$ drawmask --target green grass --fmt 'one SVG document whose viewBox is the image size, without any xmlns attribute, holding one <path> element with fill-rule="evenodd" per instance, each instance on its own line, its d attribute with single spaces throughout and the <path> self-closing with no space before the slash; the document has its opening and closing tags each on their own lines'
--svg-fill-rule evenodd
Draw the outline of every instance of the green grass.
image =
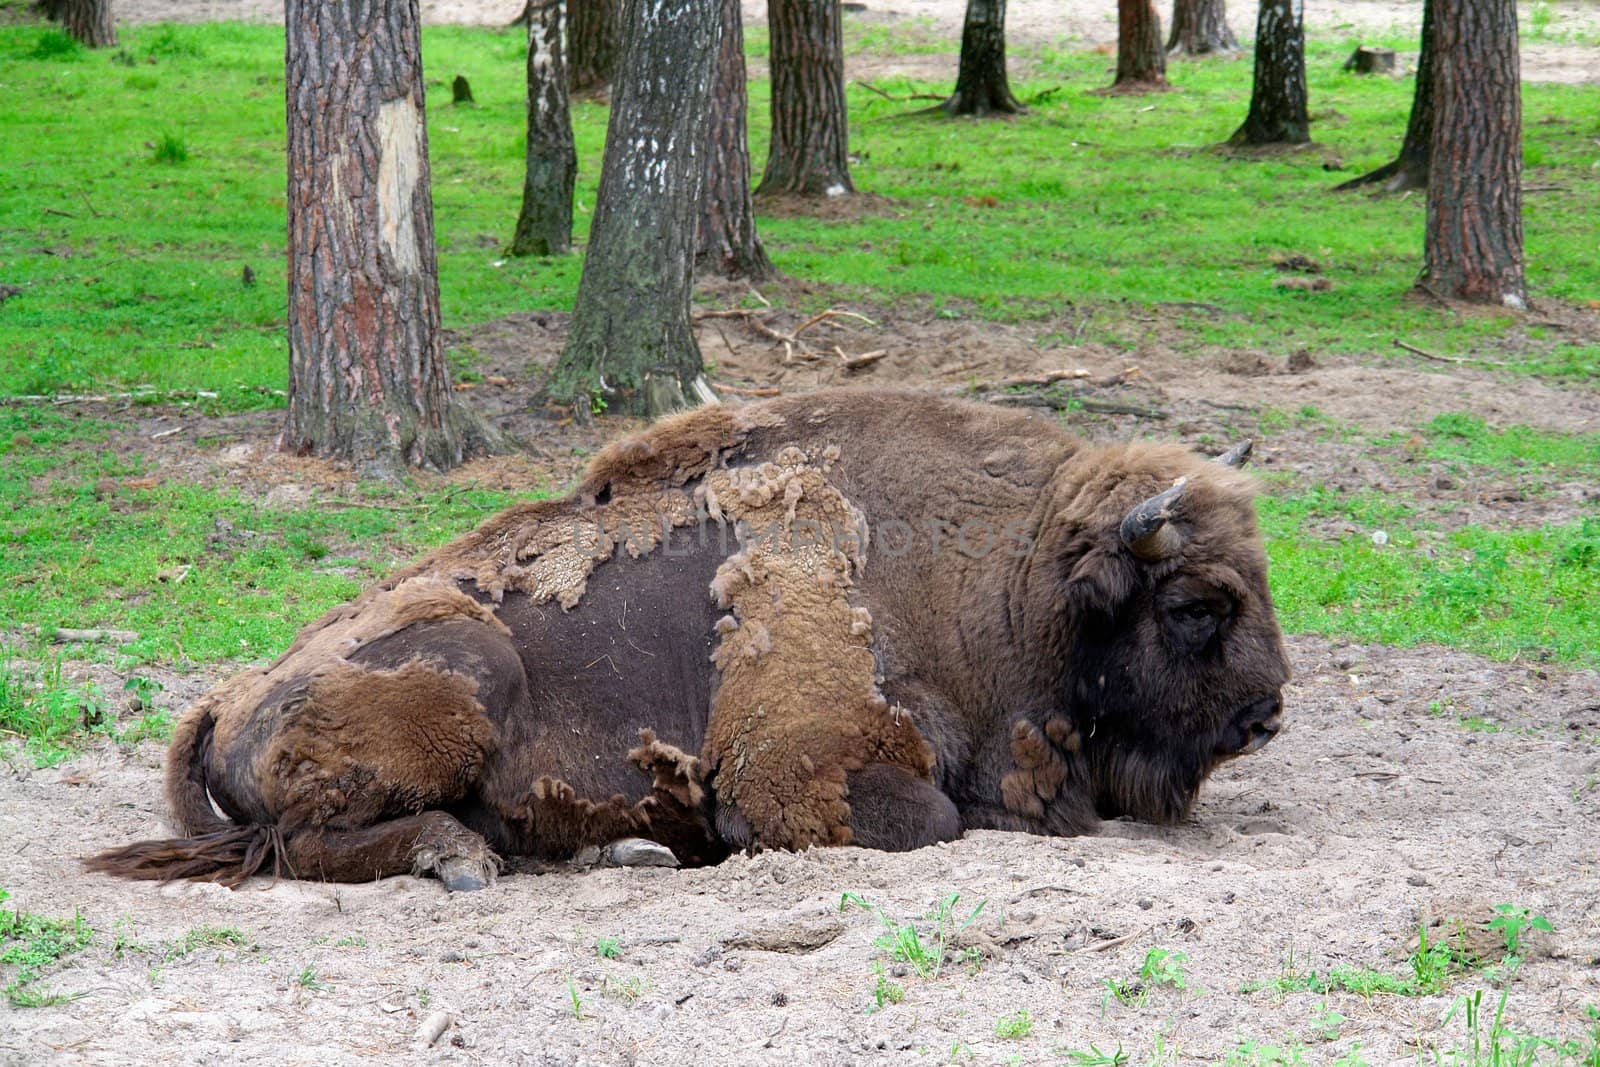
<svg viewBox="0 0 1600 1067">
<path fill-rule="evenodd" d="M 958 914 L 959 893 L 951 893 L 938 900 L 925 917 L 925 925 L 921 928 L 914 922 L 900 922 L 889 917 L 879 906 L 850 891 L 841 895 L 840 912 L 856 908 L 871 912 L 881 923 L 884 931 L 874 944 L 896 962 L 906 964 L 920 979 L 936 979 L 951 958 L 973 965 L 977 962 L 976 950 L 956 951 L 950 942 L 960 933 L 978 921 L 988 901 L 981 901 L 963 916 Z M 881 991 L 884 980 L 880 970 L 879 987 Z"/>
<path fill-rule="evenodd" d="M 1188 351 L 1217 346 L 1388 354 L 1397 335 L 1437 352 L 1504 352 L 1515 326 L 1508 315 L 1459 316 L 1403 300 L 1421 260 L 1422 200 L 1328 195 L 1331 183 L 1393 155 L 1410 101 L 1410 82 L 1341 74 L 1345 42 L 1312 40 L 1307 51 L 1317 150 L 1258 160 L 1235 159 L 1213 150 L 1240 121 L 1249 93 L 1249 62 L 1179 64 L 1171 76 L 1181 91 L 1147 99 L 1088 96 L 1109 80 L 1106 57 L 1069 48 L 1032 48 L 1016 83 L 1019 96 L 1059 89 L 1019 121 L 990 123 L 901 120 L 912 106 L 849 87 L 855 182 L 890 208 L 856 220 L 760 219 L 770 253 L 786 273 L 881 299 L 918 298 L 957 313 L 1007 318 L 1093 312 L 1084 338 L 1131 345 L 1147 333 L 1139 310 L 1184 302 L 1212 305 L 1214 313 L 1172 311 L 1168 342 Z M 83 51 L 53 28 L 0 27 L 8 106 L 0 123 L 0 256 L 8 283 L 25 287 L 0 316 L 0 394 L 142 387 L 218 391 L 228 406 L 276 405 L 285 377 L 283 47 L 280 27 L 219 24 L 124 27 L 121 57 Z M 428 122 L 445 325 L 457 328 L 529 308 L 570 308 L 582 260 L 504 261 L 518 205 L 523 161 L 524 36 L 517 30 L 427 27 L 423 59 L 435 100 Z M 1600 291 L 1591 205 L 1600 187 L 1577 117 L 1600 107 L 1600 86 L 1527 85 L 1524 95 L 1529 184 L 1560 187 L 1526 201 L 1527 259 L 1534 296 L 1580 302 Z M 594 203 L 607 109 L 581 101 L 573 109 L 579 159 L 577 230 L 582 241 Z M 956 47 L 915 20 L 894 29 L 847 18 L 851 53 L 951 52 Z M 1515 355 L 1533 370 L 1571 376 L 1593 375 L 1597 352 L 1552 336 Z M 1275 290 L 1273 259 L 1291 253 L 1315 258 L 1335 285 L 1325 294 Z M 751 150 L 758 170 L 767 146 L 767 84 L 751 87 Z M 441 107 L 456 72 L 478 88 L 475 109 Z M 887 79 L 890 91 L 945 92 L 950 85 Z M 1329 154 L 1348 161 L 1342 176 L 1323 170 Z M 750 33 L 751 54 L 764 52 L 763 34 Z M 262 281 L 240 284 L 247 263 Z"/>
<path fill-rule="evenodd" d="M 1443 533 L 1421 520 L 1412 523 L 1409 506 L 1381 495 L 1317 489 L 1259 500 L 1259 508 L 1272 565 L 1272 588 L 1281 623 L 1288 632 L 1312 632 L 1402 646 L 1437 642 L 1504 659 L 1519 657 L 1600 663 L 1600 618 L 1591 607 L 1600 600 L 1600 516 L 1542 527 L 1506 530 L 1470 525 Z M 1362 530 L 1335 540 L 1309 533 L 1307 526 L 1330 517 L 1346 517 Z M 1380 546 L 1371 536 L 1381 530 L 1387 538 Z"/>
<path fill-rule="evenodd" d="M 2 992 L 13 1007 L 45 1007 L 65 1002 L 68 997 L 39 990 L 34 985 L 52 964 L 87 947 L 94 935 L 87 923 L 76 913 L 69 919 L 57 919 L 17 910 L 8 910 L 4 905 L 11 894 L 0 888 L 0 966 L 15 968 Z"/>
<path fill-rule="evenodd" d="M 0 525 L 0 618 L 28 620 L 41 628 L 100 626 L 137 632 L 141 637 L 121 649 L 134 662 L 200 663 L 275 655 L 302 625 L 404 560 L 465 530 L 512 499 L 506 492 L 376 488 L 341 507 L 271 508 L 228 489 L 141 480 L 142 468 L 99 446 L 109 438 L 112 427 L 45 409 L 0 409 L 0 498 L 11 503 Z"/>
</svg>

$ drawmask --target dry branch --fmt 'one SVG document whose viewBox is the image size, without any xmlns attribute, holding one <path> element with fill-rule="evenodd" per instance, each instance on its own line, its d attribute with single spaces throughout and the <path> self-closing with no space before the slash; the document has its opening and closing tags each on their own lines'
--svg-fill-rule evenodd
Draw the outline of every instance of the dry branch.
<svg viewBox="0 0 1600 1067">
<path fill-rule="evenodd" d="M 1393 340 L 1394 346 L 1421 357 L 1435 361 L 1459 365 L 1472 365 L 1477 364 L 1501 367 L 1507 367 L 1515 365 L 1509 362 L 1492 360 L 1478 357 L 1456 357 L 1437 355 L 1402 341 L 1398 338 Z"/>
</svg>

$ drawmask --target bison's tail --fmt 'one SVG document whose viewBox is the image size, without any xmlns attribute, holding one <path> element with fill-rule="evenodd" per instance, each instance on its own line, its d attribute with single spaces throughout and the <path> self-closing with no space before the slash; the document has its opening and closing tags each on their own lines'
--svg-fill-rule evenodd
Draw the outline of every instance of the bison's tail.
<svg viewBox="0 0 1600 1067">
<path fill-rule="evenodd" d="M 277 871 L 284 855 L 282 835 L 276 826 L 242 826 L 185 838 L 144 841 L 99 853 L 84 860 L 87 869 L 129 878 L 169 880 L 185 878 L 204 878 L 232 886 L 257 873 L 270 861 Z"/>
<path fill-rule="evenodd" d="M 206 769 L 215 721 L 210 704 L 202 700 L 183 716 L 176 728 L 167 756 L 166 791 L 173 818 L 186 837 L 139 842 L 100 853 L 84 861 L 88 869 L 130 878 L 155 879 L 206 878 L 233 885 L 260 871 L 270 860 L 276 870 L 285 857 L 281 833 L 275 826 L 239 826 L 219 816 L 213 809 L 207 788 Z"/>
<path fill-rule="evenodd" d="M 234 829 L 234 824 L 222 818 L 214 811 L 207 788 L 206 773 L 215 722 L 210 701 L 202 700 L 187 711 L 177 725 L 167 754 L 165 789 L 172 816 L 181 832 L 192 836 L 211 835 Z"/>
</svg>

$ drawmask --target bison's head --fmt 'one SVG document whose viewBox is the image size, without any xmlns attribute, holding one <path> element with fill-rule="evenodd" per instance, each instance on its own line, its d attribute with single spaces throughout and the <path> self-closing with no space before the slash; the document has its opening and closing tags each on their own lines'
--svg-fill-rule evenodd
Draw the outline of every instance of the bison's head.
<svg viewBox="0 0 1600 1067">
<path fill-rule="evenodd" d="M 1170 823 L 1185 816 L 1204 777 L 1223 760 L 1256 751 L 1274 736 L 1281 723 L 1281 689 L 1290 676 L 1268 586 L 1266 557 L 1256 525 L 1251 481 L 1237 470 L 1249 454 L 1248 443 L 1213 462 L 1166 445 L 1091 450 L 1064 467 L 1058 478 L 1054 527 L 1063 534 L 1054 557 L 1061 676 L 1062 708 L 1072 720 L 1098 814 Z"/>
</svg>

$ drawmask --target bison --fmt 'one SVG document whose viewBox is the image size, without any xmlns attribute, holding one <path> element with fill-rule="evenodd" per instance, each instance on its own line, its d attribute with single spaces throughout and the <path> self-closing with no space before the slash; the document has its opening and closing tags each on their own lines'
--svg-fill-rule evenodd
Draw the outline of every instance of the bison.
<svg viewBox="0 0 1600 1067">
<path fill-rule="evenodd" d="M 1028 413 L 914 394 L 832 390 L 737 407 L 711 406 L 670 418 L 601 452 L 570 496 L 514 506 L 308 626 L 280 659 L 220 684 L 185 711 L 170 746 L 165 791 L 182 838 L 137 843 L 92 857 L 91 868 L 137 878 L 203 877 L 233 883 L 262 870 L 347 882 L 404 873 L 434 874 L 453 890 L 485 886 L 508 860 L 551 861 L 629 838 L 687 864 L 714 863 L 732 850 L 842 844 L 906 851 L 983 827 L 1070 836 L 1119 815 L 1166 824 L 1185 817 L 1203 779 L 1222 761 L 1257 750 L 1279 730 L 1286 665 L 1244 461 L 1248 442 L 1214 461 L 1166 444 L 1091 445 Z"/>
</svg>

